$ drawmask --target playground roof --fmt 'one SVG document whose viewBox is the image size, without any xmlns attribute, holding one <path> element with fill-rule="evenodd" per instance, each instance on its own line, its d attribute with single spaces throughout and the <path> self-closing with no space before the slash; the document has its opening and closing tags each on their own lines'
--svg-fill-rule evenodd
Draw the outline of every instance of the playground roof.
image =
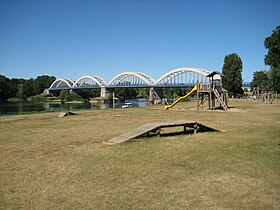
<svg viewBox="0 0 280 210">
<path fill-rule="evenodd" d="M 217 71 L 213 71 L 213 72 L 206 76 L 207 77 L 213 77 L 217 74 L 222 76 L 222 74 L 221 73 Z"/>
</svg>

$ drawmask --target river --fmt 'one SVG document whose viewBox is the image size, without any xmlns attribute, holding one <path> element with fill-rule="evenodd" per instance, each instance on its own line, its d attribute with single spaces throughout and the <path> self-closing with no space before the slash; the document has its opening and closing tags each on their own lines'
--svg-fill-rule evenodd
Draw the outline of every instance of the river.
<svg viewBox="0 0 280 210">
<path fill-rule="evenodd" d="M 9 114 L 16 114 L 33 112 L 48 111 L 68 111 L 73 110 L 90 109 L 94 110 L 97 109 L 101 109 L 112 108 L 112 104 L 104 103 L 59 103 L 45 102 L 41 103 L 29 102 L 1 102 L 0 105 L 0 115 Z M 134 107 L 145 106 L 149 105 L 149 103 L 147 99 L 132 99 L 126 101 L 132 103 Z M 125 103 L 116 103 L 116 108 L 121 108 L 121 106 Z"/>
</svg>

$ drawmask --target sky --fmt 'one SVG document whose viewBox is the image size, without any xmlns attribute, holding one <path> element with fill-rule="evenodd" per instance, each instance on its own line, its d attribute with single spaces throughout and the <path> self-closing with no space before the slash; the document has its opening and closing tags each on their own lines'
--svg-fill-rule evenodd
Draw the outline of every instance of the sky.
<svg viewBox="0 0 280 210">
<path fill-rule="evenodd" d="M 252 79 L 253 72 L 270 69 L 264 63 L 264 56 L 268 53 L 264 46 L 264 41 L 280 23 L 280 0 L 195 0 L 191 1 L 187 0 L 0 0 L 0 74 L 10 78 L 35 78 L 41 75 L 47 75 L 75 80 L 86 75 L 92 75 L 99 76 L 108 81 L 117 75 L 125 71 L 142 72 L 147 74 L 156 79 L 172 69 L 186 67 L 202 68 L 211 71 L 221 71 L 225 56 L 231 53 L 236 53 L 241 57 L 243 64 L 243 80 L 249 83 Z"/>
</svg>

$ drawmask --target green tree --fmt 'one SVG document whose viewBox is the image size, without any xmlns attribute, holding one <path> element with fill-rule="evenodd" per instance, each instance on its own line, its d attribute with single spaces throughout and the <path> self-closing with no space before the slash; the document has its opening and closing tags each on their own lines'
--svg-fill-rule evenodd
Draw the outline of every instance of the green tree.
<svg viewBox="0 0 280 210">
<path fill-rule="evenodd" d="M 60 93 L 59 97 L 61 101 L 69 101 L 71 97 L 69 90 L 62 90 Z"/>
<path fill-rule="evenodd" d="M 23 86 L 23 91 L 22 98 L 25 99 L 33 95 L 35 95 L 34 92 L 33 86 L 34 82 L 34 80 L 33 79 L 29 79 L 29 80 L 24 81 Z"/>
<path fill-rule="evenodd" d="M 259 87 L 260 90 L 269 90 L 271 85 L 270 86 L 270 82 L 269 73 L 270 72 L 262 70 L 264 71 L 258 71 L 253 73 L 253 79 L 251 85 L 252 90 L 255 87 Z"/>
<path fill-rule="evenodd" d="M 233 54 L 226 55 L 224 59 L 224 64 L 222 70 L 222 74 L 224 75 L 223 84 L 226 90 L 228 90 L 230 95 L 236 97 L 237 95 L 238 94 L 242 94 L 242 72 L 243 66 L 241 58 L 235 53 L 231 53 Z"/>
<path fill-rule="evenodd" d="M 24 93 L 23 87 L 23 83 L 22 85 L 21 83 L 17 85 L 17 92 L 16 97 L 21 98 L 23 98 L 23 91 Z"/>
<path fill-rule="evenodd" d="M 162 91 L 163 95 L 167 98 L 173 98 L 175 94 L 176 97 L 181 96 L 183 96 L 187 94 L 191 89 L 192 88 L 188 88 L 182 87 L 176 88 L 172 87 L 174 88 L 163 88 Z"/>
<path fill-rule="evenodd" d="M 264 45 L 268 51 L 267 55 L 266 55 L 264 60 L 265 64 L 270 66 L 271 68 L 271 77 L 272 89 L 278 91 L 280 91 L 280 26 L 277 26 L 275 30 L 273 30 L 273 32 L 271 36 L 266 38 L 264 42 Z"/>
<path fill-rule="evenodd" d="M 55 77 L 51 76 L 44 75 L 42 76 L 38 76 L 35 80 L 33 79 L 25 80 L 27 79 L 9 79 L 2 75 L 0 75 L 0 99 L 5 100 L 12 97 L 17 97 L 22 99 L 26 99 L 26 98 L 34 95 L 41 94 L 45 88 L 49 87 L 55 79 Z"/>
<path fill-rule="evenodd" d="M 54 82 L 56 78 L 54 76 L 42 75 L 43 76 L 38 76 L 34 81 L 33 86 L 33 90 L 35 95 L 41 94 L 44 90 L 46 88 L 50 87 L 50 85 Z"/>
<path fill-rule="evenodd" d="M 67 101 L 80 100 L 82 99 L 81 96 L 80 96 L 77 94 L 73 92 L 72 93 L 68 90 L 62 90 L 60 93 L 59 97 L 61 101 Z"/>
<path fill-rule="evenodd" d="M 9 83 L 9 98 L 14 97 L 16 97 L 18 90 L 18 84 L 20 83 L 19 81 L 21 80 L 12 78 Z"/>
<path fill-rule="evenodd" d="M 76 90 L 75 92 L 79 95 L 84 99 L 88 99 L 98 97 L 100 97 L 100 88 L 96 88 L 98 89 L 86 89 Z"/>
<path fill-rule="evenodd" d="M 136 98 L 148 98 L 149 94 L 149 88 L 137 88 L 136 90 L 137 96 L 136 94 Z"/>
<path fill-rule="evenodd" d="M 117 97 L 122 101 L 124 101 L 128 99 L 135 99 L 138 94 L 137 90 L 134 88 L 117 88 L 115 89 L 116 97 Z"/>
<path fill-rule="evenodd" d="M 8 89 L 9 91 L 8 82 L 9 84 L 9 79 L 2 75 L 0 75 L 0 99 L 4 100 L 9 98 L 10 97 L 9 94 Z"/>
</svg>

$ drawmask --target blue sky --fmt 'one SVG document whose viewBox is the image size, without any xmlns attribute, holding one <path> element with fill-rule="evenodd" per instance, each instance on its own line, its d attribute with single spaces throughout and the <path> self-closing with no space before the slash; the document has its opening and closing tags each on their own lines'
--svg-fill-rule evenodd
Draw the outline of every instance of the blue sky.
<svg viewBox="0 0 280 210">
<path fill-rule="evenodd" d="M 221 71 L 225 55 L 232 53 L 237 53 L 243 61 L 243 80 L 251 81 L 253 72 L 264 69 L 269 69 L 269 65 L 265 67 L 263 59 L 267 52 L 263 43 L 265 38 L 271 35 L 272 31 L 280 24 L 280 0 L 238 0 L 232 1 L 178 0 L 60 0 L 0 0 L 0 73 L 10 78 L 35 78 L 40 75 L 51 75 L 60 78 L 69 78 L 75 80 L 84 75 L 97 75 L 108 81 L 118 74 L 125 71 L 141 71 L 156 79 L 170 70 L 181 67 L 194 67 Z"/>
</svg>

